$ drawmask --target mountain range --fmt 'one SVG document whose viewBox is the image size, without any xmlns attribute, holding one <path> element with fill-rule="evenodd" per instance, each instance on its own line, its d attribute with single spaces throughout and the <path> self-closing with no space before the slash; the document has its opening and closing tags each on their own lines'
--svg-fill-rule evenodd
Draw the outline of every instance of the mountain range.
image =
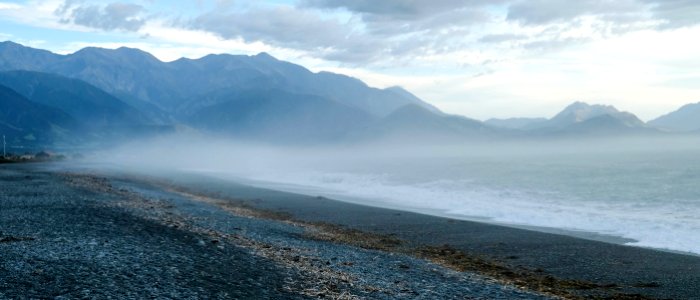
<svg viewBox="0 0 700 300">
<path fill-rule="evenodd" d="M 680 132 L 700 131 L 700 103 L 695 103 L 693 104 L 688 104 L 675 111 L 660 117 L 649 122 L 650 125 L 668 131 L 682 131 Z"/>
<path fill-rule="evenodd" d="M 137 100 L 152 104 L 159 109 L 172 114 L 188 114 L 190 109 L 201 107 L 200 99 L 207 98 L 210 105 L 218 101 L 217 95 L 243 90 L 278 89 L 300 94 L 316 95 L 340 103 L 365 110 L 376 116 L 383 116 L 406 104 L 417 104 L 433 111 L 437 109 L 398 87 L 386 89 L 371 88 L 359 80 L 347 76 L 325 72 L 314 73 L 298 65 L 278 60 L 265 53 L 252 56 L 222 54 L 218 55 L 208 55 L 199 59 L 182 58 L 172 62 L 162 62 L 147 52 L 130 48 L 106 49 L 89 47 L 68 55 L 58 55 L 47 51 L 34 49 L 10 42 L 0 43 L 0 70 L 26 70 L 51 73 L 82 80 L 117 96 L 132 104 Z"/>
<path fill-rule="evenodd" d="M 372 88 L 356 78 L 327 72 L 312 72 L 302 66 L 279 60 L 265 53 L 251 56 L 222 54 L 193 59 L 183 58 L 170 62 L 162 62 L 147 52 L 130 48 L 107 49 L 88 47 L 66 56 L 9 42 L 1 42 L 0 47 L 0 87 L 1 95 L 0 130 L 12 137 L 14 143 L 82 143 L 136 135 L 169 132 L 183 126 L 202 131 L 245 139 L 291 143 L 366 140 L 396 138 L 408 140 L 498 138 L 518 135 L 621 134 L 700 130 L 700 104 L 692 105 L 646 124 L 630 113 L 617 111 L 614 107 L 576 102 L 551 119 L 492 119 L 484 122 L 445 113 L 400 87 L 382 89 Z"/>
<path fill-rule="evenodd" d="M 10 144 L 52 144 L 60 140 L 71 141 L 68 133 L 76 129 L 77 125 L 77 121 L 63 111 L 30 101 L 10 88 L 0 85 L 0 130 Z"/>
</svg>

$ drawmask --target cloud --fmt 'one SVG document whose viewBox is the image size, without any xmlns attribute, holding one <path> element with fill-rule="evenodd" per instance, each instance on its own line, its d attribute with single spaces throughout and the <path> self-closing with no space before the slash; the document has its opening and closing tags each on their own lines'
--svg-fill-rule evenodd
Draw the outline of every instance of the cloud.
<svg viewBox="0 0 700 300">
<path fill-rule="evenodd" d="M 592 41 L 592 38 L 581 37 L 579 38 L 570 37 L 566 38 L 559 38 L 539 40 L 534 41 L 523 44 L 523 48 L 529 50 L 542 51 L 546 51 L 554 49 L 559 49 L 567 47 L 573 47 Z"/>
<path fill-rule="evenodd" d="M 488 15 L 482 8 L 488 6 L 494 6 L 507 0 L 494 0 L 490 1 L 478 0 L 435 0 L 431 1 L 409 0 L 394 0 L 374 1 L 368 0 L 350 1 L 328 0 L 303 0 L 298 7 L 304 8 L 327 9 L 335 10 L 342 9 L 360 17 L 367 31 L 373 34 L 382 34 L 387 35 L 408 33 L 420 31 L 436 30 L 446 28 L 463 27 L 488 20 Z"/>
<path fill-rule="evenodd" d="M 494 5 L 505 2 L 507 0 L 435 0 L 431 1 L 413 0 L 385 0 L 381 1 L 365 0 L 348 1 L 338 0 L 304 0 L 300 3 L 302 7 L 309 7 L 331 9 L 345 9 L 352 12 L 366 15 L 390 17 L 396 19 L 411 19 L 413 20 L 432 16 L 450 11 Z"/>
<path fill-rule="evenodd" d="M 306 0 L 295 6 L 257 7 L 245 10 L 225 10 L 219 9 L 205 13 L 186 22 L 180 22 L 190 29 L 195 29 L 214 33 L 225 39 L 242 39 L 249 42 L 260 41 L 278 47 L 284 47 L 307 52 L 313 56 L 343 63 L 360 64 L 401 60 L 417 56 L 448 52 L 460 48 L 469 34 L 468 28 L 474 24 L 489 21 L 489 16 L 482 11 L 476 10 L 464 5 L 471 2 L 439 0 L 429 5 L 424 1 L 354 1 L 350 2 Z M 350 18 L 344 18 L 342 12 L 332 11 L 340 8 L 352 11 Z M 475 3 L 484 1 L 470 1 Z"/>
<path fill-rule="evenodd" d="M 190 30 L 198 30 L 214 34 L 225 40 L 241 40 L 247 42 L 261 42 L 270 46 L 303 52 L 312 57 L 354 65 L 399 64 L 451 53 L 462 52 L 485 47 L 495 47 L 491 51 L 507 51 L 518 48 L 524 51 L 556 50 L 569 44 L 575 45 L 645 29 L 674 28 L 693 25 L 700 19 L 697 15 L 700 5 L 688 0 L 586 0 L 572 1 L 550 0 L 385 0 L 381 1 L 367 0 L 344 1 L 338 0 L 300 0 L 294 4 L 282 4 L 268 5 L 231 2 L 189 19 L 181 19 L 175 24 Z"/>
<path fill-rule="evenodd" d="M 129 3 L 121 3 L 117 2 L 108 4 L 104 6 L 98 5 L 82 5 L 75 1 L 68 0 L 54 12 L 55 14 L 62 17 L 61 22 L 66 23 L 72 23 L 77 25 L 109 31 L 119 30 L 126 31 L 138 31 L 145 24 L 146 20 L 142 15 L 146 9 L 141 5 Z"/>
<path fill-rule="evenodd" d="M 691 0 L 643 0 L 643 2 L 648 4 L 652 7 L 650 10 L 654 17 L 662 22 L 658 25 L 660 29 L 672 29 L 696 25 L 700 23 L 700 2 Z"/>
<path fill-rule="evenodd" d="M 510 4 L 507 15 L 507 20 L 518 22 L 525 25 L 543 25 L 558 22 L 569 22 L 577 18 L 584 16 L 598 16 L 607 18 L 612 20 L 631 15 L 639 15 L 643 10 L 643 6 L 636 1 L 630 0 L 587 0 L 571 1 L 549 0 L 531 0 L 527 1 L 520 1 Z"/>
<path fill-rule="evenodd" d="M 691 26 L 700 24 L 700 2 L 691 0 L 588 0 L 570 1 L 548 0 L 530 0 L 514 2 L 509 6 L 507 20 L 517 22 L 527 26 L 552 24 L 553 23 L 567 23 L 578 18 L 589 16 L 594 16 L 609 22 L 613 26 L 625 28 L 638 23 L 648 28 L 665 29 L 672 29 Z"/>
<path fill-rule="evenodd" d="M 488 34 L 481 37 L 478 41 L 482 43 L 498 43 L 512 41 L 517 41 L 527 39 L 528 37 L 527 35 L 521 34 L 506 33 L 504 34 Z"/>
<path fill-rule="evenodd" d="M 261 41 L 269 45 L 306 51 L 324 57 L 331 57 L 351 61 L 361 61 L 370 60 L 377 54 L 379 43 L 360 33 L 355 32 L 352 28 L 334 19 L 324 19 L 319 15 L 312 12 L 283 6 L 269 9 L 258 9 L 242 12 L 228 12 L 214 11 L 201 15 L 185 24 L 188 28 L 213 32 L 222 38 L 232 40 L 241 39 L 247 42 Z"/>
<path fill-rule="evenodd" d="M 269 9 L 261 9 L 245 12 L 225 12 L 213 11 L 199 16 L 188 23 L 191 27 L 213 32 L 227 39 L 241 38 L 250 41 L 261 41 L 273 44 L 279 44 L 294 48 L 299 47 L 312 48 L 330 48 L 334 46 L 343 44 L 349 32 L 341 25 L 337 21 L 321 19 L 318 15 L 285 7 Z"/>
<path fill-rule="evenodd" d="M 12 3 L 0 2 L 0 10 L 5 10 L 18 9 L 22 7 L 21 5 L 14 3 Z"/>
</svg>

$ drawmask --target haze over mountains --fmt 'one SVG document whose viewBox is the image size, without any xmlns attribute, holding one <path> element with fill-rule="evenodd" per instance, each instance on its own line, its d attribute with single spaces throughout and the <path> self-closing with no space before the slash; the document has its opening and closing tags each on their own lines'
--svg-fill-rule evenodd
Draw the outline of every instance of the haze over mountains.
<svg viewBox="0 0 700 300">
<path fill-rule="evenodd" d="M 60 140 L 71 141 L 69 133 L 77 129 L 77 121 L 63 111 L 33 102 L 27 99 L 10 88 L 0 85 L 0 134 L 5 135 L 10 144 L 14 141 L 20 140 L 26 143 L 47 144 L 52 144 Z"/>
<path fill-rule="evenodd" d="M 650 125 L 659 128 L 672 131 L 700 131 L 700 103 L 696 103 L 692 104 L 688 104 L 675 111 L 663 116 L 649 122 Z"/>
<path fill-rule="evenodd" d="M 0 73 L 0 84 L 12 89 L 28 99 L 34 102 L 62 110 L 81 122 L 93 128 L 99 129 L 110 126 L 128 126 L 145 124 L 150 122 L 149 118 L 136 109 L 113 96 L 83 81 L 64 77 L 58 75 L 28 71 L 9 71 Z"/>
<path fill-rule="evenodd" d="M 116 49 L 86 48 L 69 55 L 61 55 L 4 41 L 0 46 L 0 84 L 1 98 L 0 129 L 16 144 L 82 143 L 135 135 L 147 135 L 173 131 L 177 127 L 187 126 L 194 129 L 237 138 L 289 143 L 374 140 L 388 138 L 415 140 L 462 140 L 531 135 L 543 136 L 658 133 L 664 131 L 700 131 L 700 104 L 691 105 L 646 124 L 630 113 L 619 111 L 613 107 L 576 102 L 551 119 L 494 119 L 482 122 L 464 117 L 446 114 L 400 87 L 382 89 L 372 88 L 356 78 L 325 72 L 314 73 L 301 66 L 278 60 L 264 52 L 254 56 L 232 55 L 210 55 L 197 59 L 184 58 L 171 62 L 163 62 L 146 52 L 137 49 L 123 48 Z"/>
</svg>

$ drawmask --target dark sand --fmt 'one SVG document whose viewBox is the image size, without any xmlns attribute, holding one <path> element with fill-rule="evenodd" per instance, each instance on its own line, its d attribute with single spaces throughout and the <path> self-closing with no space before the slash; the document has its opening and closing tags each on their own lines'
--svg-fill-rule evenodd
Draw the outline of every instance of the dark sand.
<svg viewBox="0 0 700 300">
<path fill-rule="evenodd" d="M 352 236 L 364 239 L 368 234 L 343 231 L 349 235 L 335 235 L 335 228 L 292 222 L 281 215 L 226 203 L 216 199 L 168 191 L 169 187 L 132 179 L 47 171 L 40 165 L 25 165 L 0 166 L 0 299 L 49 298 L 146 298 L 293 299 L 319 298 L 342 299 L 545 299 L 549 297 L 517 288 L 471 272 L 459 272 L 413 256 L 335 242 L 322 237 Z"/>
<path fill-rule="evenodd" d="M 448 245 L 469 255 L 486 258 L 497 263 L 506 265 L 513 271 L 522 270 L 549 275 L 561 280 L 574 280 L 592 283 L 600 288 L 572 288 L 572 294 L 585 296 L 596 295 L 602 297 L 627 295 L 642 295 L 649 298 L 668 299 L 700 299 L 700 257 L 576 238 L 568 236 L 467 221 L 456 220 L 414 213 L 371 207 L 316 197 L 293 194 L 233 184 L 219 180 L 186 176 L 180 179 L 173 179 L 173 183 L 190 188 L 194 191 L 249 200 L 249 204 L 257 208 L 291 214 L 292 218 L 314 222 L 327 222 L 359 230 L 389 235 L 416 245 L 427 245 L 437 247 Z"/>
<path fill-rule="evenodd" d="M 68 298 L 113 296 L 162 297 L 362 298 L 489 299 L 540 299 L 547 295 L 569 298 L 654 299 L 698 299 L 700 292 L 700 257 L 604 243 L 565 236 L 364 206 L 315 197 L 255 188 L 200 176 L 171 174 L 148 179 L 112 173 L 96 176 L 64 175 L 35 166 L 0 166 L 0 298 L 64 296 Z"/>
</svg>

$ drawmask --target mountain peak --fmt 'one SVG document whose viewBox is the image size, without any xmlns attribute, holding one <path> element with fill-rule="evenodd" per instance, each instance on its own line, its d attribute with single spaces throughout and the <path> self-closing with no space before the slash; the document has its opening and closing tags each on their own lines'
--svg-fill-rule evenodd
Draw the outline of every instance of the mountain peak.
<svg viewBox="0 0 700 300">
<path fill-rule="evenodd" d="M 529 129 L 560 130 L 566 128 L 571 129 L 575 127 L 582 130 L 590 130 L 594 129 L 599 131 L 606 127 L 644 128 L 644 123 L 631 113 L 618 111 L 615 107 L 608 105 L 601 105 L 597 104 L 591 105 L 584 102 L 578 101 L 569 105 L 562 111 L 552 118 L 546 121 L 532 123 L 524 128 Z"/>
<path fill-rule="evenodd" d="M 22 45 L 8 40 L 9 41 L 6 41 L 0 42 L 0 47 L 23 47 L 21 48 L 26 47 Z"/>
<path fill-rule="evenodd" d="M 566 107 L 566 109 L 578 109 L 587 108 L 591 106 L 591 105 L 585 102 L 580 101 L 576 101 Z"/>
<path fill-rule="evenodd" d="M 595 104 L 591 104 L 584 102 L 580 101 L 576 101 L 565 108 L 564 111 L 585 110 L 602 110 L 613 111 L 617 112 L 618 111 L 615 107 L 608 105 Z"/>
<path fill-rule="evenodd" d="M 9 41 L 6 41 L 0 42 L 0 50 L 6 51 L 8 50 L 12 52 L 25 52 L 30 51 L 43 54 L 52 53 L 46 50 L 37 49 L 20 44 L 7 40 Z"/>
<path fill-rule="evenodd" d="M 277 61 L 277 59 L 268 53 L 266 52 L 261 52 L 256 55 L 253 57 L 261 59 L 272 60 Z"/>
<path fill-rule="evenodd" d="M 577 122 L 581 122 L 601 115 L 610 114 L 616 114 L 620 112 L 612 106 L 595 104 L 594 106 L 584 102 L 578 101 L 573 103 L 568 106 L 561 112 L 552 119 L 573 119 L 570 121 Z"/>
<path fill-rule="evenodd" d="M 151 54 L 140 49 L 136 48 L 132 48 L 124 46 L 115 49 L 116 52 L 127 53 L 142 54 L 146 54 L 151 55 Z"/>
<path fill-rule="evenodd" d="M 135 58 L 152 61 L 155 60 L 159 61 L 157 58 L 148 52 L 135 48 L 126 47 L 124 46 L 114 49 L 105 48 L 97 47 L 89 46 L 91 47 L 86 47 L 75 52 L 73 55 L 94 55 L 106 57 L 115 57 L 115 53 L 119 57 L 131 58 Z"/>
<path fill-rule="evenodd" d="M 45 50 L 36 49 L 29 47 L 10 41 L 0 42 L 0 70 L 16 70 L 20 69 L 27 70 L 39 70 L 48 65 L 50 61 L 60 56 Z"/>
<path fill-rule="evenodd" d="M 400 86 L 396 85 L 395 86 L 387 87 L 386 90 L 394 91 L 395 92 L 406 93 L 410 93 L 407 90 Z"/>
<path fill-rule="evenodd" d="M 417 99 L 417 97 L 407 90 L 400 86 L 392 86 L 384 89 L 386 91 L 387 91 L 409 98 L 413 99 Z"/>
</svg>

